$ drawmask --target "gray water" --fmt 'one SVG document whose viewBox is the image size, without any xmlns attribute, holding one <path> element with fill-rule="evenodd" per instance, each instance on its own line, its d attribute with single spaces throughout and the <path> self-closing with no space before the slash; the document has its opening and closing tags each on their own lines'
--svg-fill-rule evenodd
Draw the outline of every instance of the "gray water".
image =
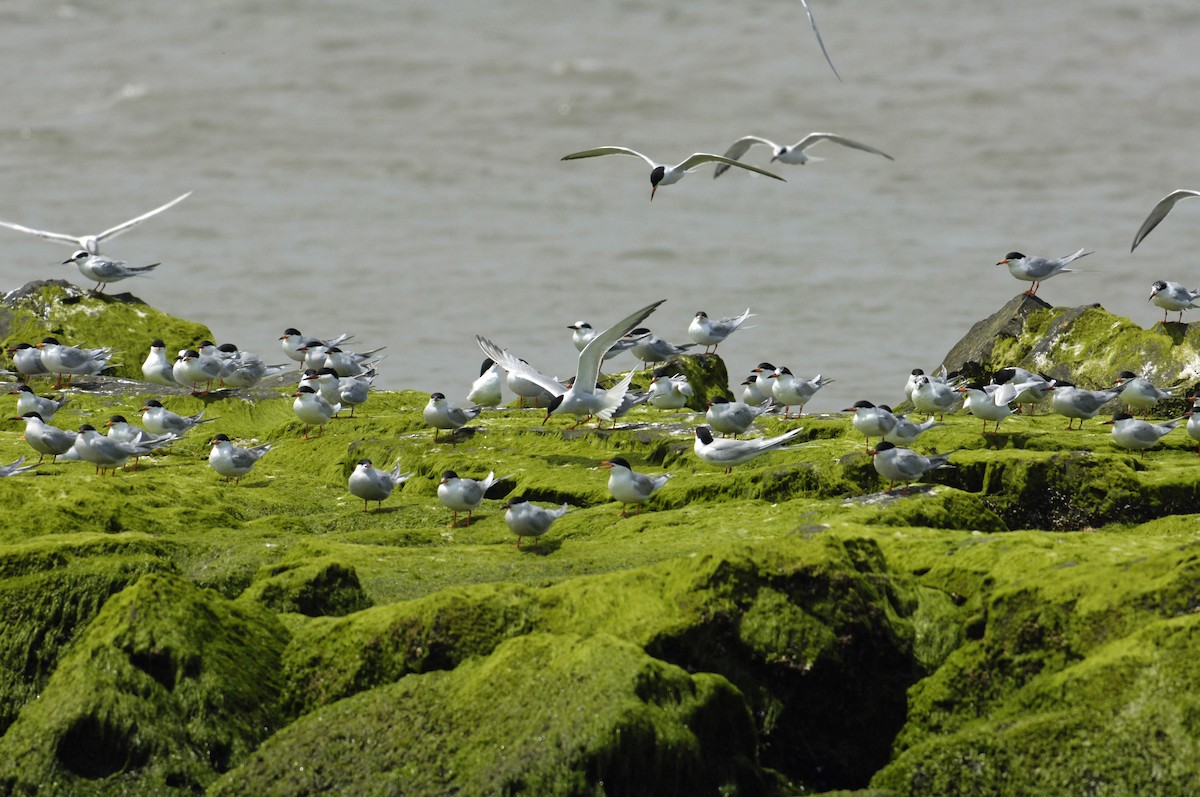
<svg viewBox="0 0 1200 797">
<path fill-rule="evenodd" d="M 1057 306 L 1097 302 L 1148 327 L 1162 316 L 1147 300 L 1154 279 L 1175 279 L 1200 287 L 1200 201 L 1182 204 L 1131 256 L 1130 240 L 1152 205 L 1174 187 L 1200 188 L 1200 2 L 809 0 L 843 83 L 827 68 L 797 1 L 547 3 L 280 2 L 91 0 L 0 5 L 5 74 L 0 120 L 0 219 L 62 232 L 93 233 L 192 190 L 192 198 L 107 244 L 102 251 L 135 264 L 163 261 L 153 278 L 114 284 L 171 313 L 207 323 L 217 338 L 279 359 L 277 337 L 289 325 L 322 337 L 352 331 L 361 347 L 389 346 L 379 385 L 464 395 L 482 360 L 473 335 L 484 334 L 550 373 L 571 374 L 575 356 L 565 325 L 582 318 L 600 327 L 657 298 L 669 299 L 647 322 L 660 335 L 683 343 L 692 314 L 732 315 L 749 306 L 757 317 L 720 347 L 735 383 L 764 358 L 808 377 L 818 372 L 837 379 L 809 404 L 812 411 L 837 410 L 860 398 L 895 402 L 912 367 L 932 368 L 969 326 L 1027 287 L 993 264 L 1011 250 L 1048 256 L 1092 248 L 1083 269 L 1044 283 L 1039 295 Z M 826 143 L 813 151 L 823 162 L 776 168 L 787 184 L 737 170 L 713 182 L 707 168 L 649 198 L 648 169 L 631 157 L 560 162 L 563 154 L 600 145 L 624 145 L 672 163 L 695 151 L 717 151 L 746 133 L 791 143 L 814 130 L 837 132 L 890 153 L 896 161 Z M 65 247 L 0 229 L 2 288 L 57 275 L 82 284 Z M 767 154 L 755 149 L 746 160 L 765 167 Z"/>
</svg>

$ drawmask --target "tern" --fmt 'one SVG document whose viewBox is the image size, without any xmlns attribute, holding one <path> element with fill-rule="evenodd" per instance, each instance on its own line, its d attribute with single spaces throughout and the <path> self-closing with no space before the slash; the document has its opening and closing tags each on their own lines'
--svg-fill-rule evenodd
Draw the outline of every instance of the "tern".
<svg viewBox="0 0 1200 797">
<path fill-rule="evenodd" d="M 318 426 L 320 430 L 318 437 L 323 435 L 324 427 L 340 409 L 340 404 L 332 405 L 317 392 L 307 385 L 299 387 L 293 394 L 294 398 L 293 407 L 294 413 L 305 427 L 303 438 L 308 439 L 309 426 Z"/>
<path fill-rule="evenodd" d="M 1191 409 L 1186 413 L 1187 421 L 1185 428 L 1188 434 L 1193 440 L 1197 441 L 1197 454 L 1200 455 L 1200 397 L 1194 396 L 1187 397 L 1193 402 Z"/>
<path fill-rule="evenodd" d="M 883 436 L 884 441 L 900 446 L 909 446 L 924 432 L 934 427 L 944 425 L 931 416 L 919 424 L 909 420 L 903 416 L 896 416 L 896 426 Z M 880 409 L 890 410 L 887 405 L 883 405 Z"/>
<path fill-rule="evenodd" d="M 73 431 L 63 430 L 44 422 L 43 418 L 37 412 L 28 412 L 13 420 L 24 420 L 26 424 L 26 429 L 23 437 L 30 446 L 39 453 L 39 464 L 47 453 L 52 456 L 52 462 L 72 448 L 75 442 L 77 433 Z"/>
<path fill-rule="evenodd" d="M 356 407 L 366 402 L 377 374 L 376 369 L 372 368 L 359 375 L 338 378 L 338 402 L 344 407 L 350 407 L 351 417 L 354 417 Z"/>
<path fill-rule="evenodd" d="M 692 343 L 680 345 L 673 344 L 656 336 L 646 328 L 636 328 L 630 332 L 628 336 L 618 341 L 618 345 L 630 340 L 629 347 L 636 358 L 642 362 L 644 367 L 648 367 L 652 363 L 666 362 L 676 357 L 686 354 L 686 351 L 697 344 Z"/>
<path fill-rule="evenodd" d="M 265 379 L 277 376 L 287 370 L 288 366 L 283 364 L 267 365 L 260 356 L 245 350 L 238 350 L 234 344 L 224 344 L 217 348 L 222 360 L 221 381 L 226 386 L 236 388 L 250 388 Z"/>
<path fill-rule="evenodd" d="M 808 154 L 805 150 L 822 141 L 829 141 L 851 148 L 880 155 L 890 160 L 895 160 L 891 156 L 875 148 L 833 133 L 821 132 L 812 132 L 791 146 L 781 145 L 764 138 L 750 135 L 739 139 L 732 144 L 724 154 L 727 159 L 740 160 L 752 146 L 763 145 L 773 150 L 772 162 L 778 161 L 786 164 L 803 165 L 809 162 L 823 160 Z M 723 162 L 715 167 L 714 179 L 725 173 L 729 167 Z"/>
<path fill-rule="evenodd" d="M 743 402 L 732 402 L 721 396 L 717 396 L 708 402 L 705 419 L 712 430 L 727 435 L 731 434 L 736 436 L 747 431 L 752 423 L 759 417 L 773 408 L 773 404 L 769 399 L 754 406 Z"/>
<path fill-rule="evenodd" d="M 149 399 L 141 409 L 143 423 L 148 431 L 154 434 L 170 434 L 180 437 L 200 424 L 210 422 L 216 419 L 203 419 L 204 410 L 194 415 L 188 416 L 183 416 L 169 410 L 157 399 Z"/>
<path fill-rule="evenodd" d="M 578 355 L 576 375 L 570 388 L 557 380 L 547 376 L 482 336 L 476 336 L 477 343 L 486 355 L 503 366 L 511 376 L 515 374 L 541 387 L 553 395 L 546 418 L 557 412 L 573 414 L 581 418 L 576 427 L 595 416 L 607 421 L 621 405 L 633 375 L 632 370 L 619 382 L 608 390 L 597 389 L 597 385 L 603 356 L 614 343 L 639 324 L 666 300 L 662 299 L 643 307 L 592 338 Z"/>
<path fill-rule="evenodd" d="M 62 385 L 64 375 L 90 375 L 98 373 L 108 366 L 111 355 L 111 349 L 107 347 L 92 349 L 83 349 L 61 344 L 53 337 L 46 337 L 36 347 L 41 350 L 41 360 L 47 371 L 56 375 L 58 380 L 56 385 Z"/>
<path fill-rule="evenodd" d="M 211 468 L 228 483 L 232 477 L 236 483 L 240 483 L 240 478 L 250 472 L 256 462 L 270 450 L 273 444 L 269 443 L 249 448 L 240 447 L 233 444 L 226 434 L 218 434 L 210 441 L 211 449 L 208 461 Z"/>
<path fill-rule="evenodd" d="M 1140 243 L 1170 212 L 1178 201 L 1200 195 L 1200 191 L 1178 189 L 1167 195 L 1156 204 L 1135 235 L 1131 248 L 1132 253 Z"/>
<path fill-rule="evenodd" d="M 1071 429 L 1075 419 L 1080 419 L 1080 430 L 1083 421 L 1094 417 L 1106 403 L 1114 399 L 1123 392 L 1126 385 L 1122 384 L 1112 389 L 1099 391 L 1092 391 L 1068 385 L 1055 385 L 1051 398 L 1052 411 L 1069 418 L 1067 430 Z"/>
<path fill-rule="evenodd" d="M 451 431 L 453 441 L 455 431 L 464 426 L 479 415 L 481 411 L 481 407 L 462 408 L 450 403 L 441 392 L 433 392 L 423 411 L 423 418 L 427 424 L 435 429 L 434 442 L 438 442 L 439 431 L 445 429 Z"/>
<path fill-rule="evenodd" d="M 774 383 L 769 381 L 770 376 L 755 372 L 751 372 L 747 379 L 739 384 L 744 386 L 742 394 L 742 401 L 748 404 L 756 405 L 773 398 L 771 387 Z"/>
<path fill-rule="evenodd" d="M 6 351 L 13 357 L 15 368 L 19 376 L 23 380 L 31 376 L 48 373 L 47 369 L 42 360 L 40 348 L 22 341 Z"/>
<path fill-rule="evenodd" d="M 384 471 L 374 467 L 370 459 L 360 459 L 348 480 L 348 490 L 355 496 L 364 500 L 364 512 L 369 510 L 369 501 L 376 501 L 379 509 L 384 501 L 392 493 L 395 487 L 403 484 L 413 473 L 402 473 L 398 463 L 392 471 Z"/>
<path fill-rule="evenodd" d="M 706 312 L 702 311 L 697 312 L 689 325 L 688 332 L 689 337 L 697 344 L 704 345 L 706 354 L 715 352 L 720 343 L 735 331 L 752 315 L 748 307 L 740 316 L 717 319 L 710 319 Z"/>
<path fill-rule="evenodd" d="M 181 350 L 175 361 L 172 370 L 172 374 L 175 380 L 179 385 L 190 388 L 190 394 L 195 395 L 199 394 L 198 387 L 201 382 L 205 384 L 204 396 L 208 394 L 212 383 L 221 377 L 222 369 L 222 361 L 216 357 L 203 355 L 194 349 Z"/>
<path fill-rule="evenodd" d="M 724 156 L 707 153 L 695 153 L 678 164 L 671 166 L 657 163 L 641 153 L 629 148 L 613 146 L 603 146 L 566 155 L 561 160 L 571 160 L 611 155 L 625 155 L 639 157 L 651 166 L 650 182 L 652 186 L 651 201 L 658 188 L 679 182 L 687 173 L 704 164 L 713 162 L 735 166 L 783 181 L 783 178 L 766 170 L 751 166 Z"/>
<path fill-rule="evenodd" d="M 1182 323 L 1182 312 L 1187 309 L 1194 309 L 1198 307 L 1194 302 L 1200 295 L 1200 290 L 1190 290 L 1180 283 L 1160 280 L 1152 283 L 1152 292 L 1148 300 L 1164 310 L 1163 324 L 1167 323 L 1169 312 L 1178 311 L 1179 315 L 1178 323 Z"/>
<path fill-rule="evenodd" d="M 33 229 L 14 223 L 0 221 L 1 226 L 85 250 L 89 254 L 94 255 L 99 254 L 100 243 L 109 238 L 114 237 L 126 231 L 139 223 L 166 210 L 190 196 L 192 192 L 189 191 L 164 205 L 120 224 L 95 235 L 77 236 Z"/>
<path fill-rule="evenodd" d="M 818 29 L 813 15 L 807 3 L 807 0 L 801 0 L 801 4 L 805 10 L 818 43 L 827 63 L 840 82 L 841 80 L 840 76 L 834 66 L 827 51 L 820 33 Z"/>
<path fill-rule="evenodd" d="M 1123 386 L 1121 401 L 1131 408 L 1144 411 L 1148 415 L 1150 411 L 1160 400 L 1174 398 L 1176 393 L 1183 385 L 1177 385 L 1166 388 L 1161 388 L 1129 371 L 1122 371 L 1113 384 Z"/>
<path fill-rule="evenodd" d="M 660 409 L 679 409 L 685 406 L 690 398 L 694 396 L 694 392 L 685 375 L 677 374 L 670 376 L 663 374 L 657 374 L 652 380 L 649 387 L 648 403 Z"/>
<path fill-rule="evenodd" d="M 33 469 L 36 465 L 24 466 L 25 458 L 23 455 L 15 461 L 5 465 L 0 465 L 0 477 L 9 477 L 23 473 Z"/>
<path fill-rule="evenodd" d="M 1111 436 L 1114 443 L 1121 448 L 1138 451 L 1143 459 L 1146 450 L 1156 445 L 1162 437 L 1174 430 L 1187 416 L 1174 419 L 1162 424 L 1156 424 L 1143 420 L 1134 418 L 1126 413 L 1118 413 L 1110 420 L 1102 422 L 1112 426 Z"/>
<path fill-rule="evenodd" d="M 21 384 L 9 392 L 18 396 L 16 404 L 16 413 L 22 416 L 28 413 L 36 413 L 45 421 L 49 422 L 58 410 L 70 400 L 65 398 L 55 399 L 48 397 L 37 396 L 33 389 L 27 385 Z"/>
<path fill-rule="evenodd" d="M 931 415 L 935 414 L 942 416 L 947 412 L 952 412 L 956 410 L 961 399 L 957 391 L 946 382 L 936 381 L 923 375 L 916 378 L 912 395 L 912 402 L 916 410 Z"/>
<path fill-rule="evenodd" d="M 1014 366 L 1003 368 L 995 372 L 992 379 L 993 384 L 1003 387 L 1008 386 L 1004 395 L 1005 399 L 1003 403 L 1016 403 L 1019 407 L 1029 404 L 1029 414 L 1033 414 L 1033 408 L 1045 400 L 1054 389 L 1053 382 L 1041 374 L 1035 373 L 1023 368 Z"/>
<path fill-rule="evenodd" d="M 871 454 L 870 437 L 878 437 L 882 440 L 884 436 L 894 430 L 897 424 L 897 418 L 891 411 L 865 400 L 861 400 L 842 411 L 855 413 L 851 423 L 859 432 L 863 433 L 866 439 L 866 453 Z"/>
<path fill-rule="evenodd" d="M 998 433 L 1000 422 L 1016 412 L 1008 405 L 1017 394 L 1015 385 L 1002 391 L 998 389 L 989 394 L 981 384 L 973 383 L 955 389 L 965 397 L 964 406 L 969 412 L 983 422 L 982 433 L 986 435 L 988 422 L 994 422 L 994 433 Z"/>
<path fill-rule="evenodd" d="M 325 341 L 313 337 L 305 336 L 297 329 L 289 326 L 279 338 L 282 350 L 289 359 L 302 364 L 301 371 L 305 368 L 303 364 L 307 350 L 310 345 L 327 347 L 337 346 L 352 339 L 350 335 L 344 333 L 332 339 Z"/>
<path fill-rule="evenodd" d="M 97 283 L 92 292 L 99 295 L 107 284 L 135 276 L 144 276 L 158 267 L 161 263 L 156 263 L 138 267 L 127 266 L 124 261 L 112 260 L 103 256 L 92 254 L 82 249 L 75 252 L 72 257 L 63 261 L 63 265 L 74 263 L 83 276 Z"/>
<path fill-rule="evenodd" d="M 769 378 L 776 380 L 772 383 L 772 396 L 775 402 L 784 406 L 784 419 L 790 419 L 790 406 L 799 406 L 797 418 L 802 416 L 804 407 L 820 388 L 836 380 L 824 377 L 818 373 L 812 380 L 805 380 L 795 377 L 787 367 L 783 367 L 774 371 Z"/>
<path fill-rule="evenodd" d="M 145 441 L 137 443 L 115 440 L 101 435 L 91 424 L 85 424 L 80 427 L 74 447 L 80 458 L 96 465 L 96 473 L 122 468 L 130 457 L 139 457 L 149 455 L 158 445 L 158 441 Z"/>
<path fill-rule="evenodd" d="M 576 350 L 580 352 L 597 333 L 590 323 L 583 321 L 577 321 L 566 328 L 573 330 L 572 341 Z M 637 330 L 633 330 L 630 335 L 619 339 L 604 356 L 605 360 L 611 359 L 634 347 L 638 340 Z"/>
<path fill-rule="evenodd" d="M 152 383 L 167 386 L 177 386 L 173 373 L 173 364 L 167 359 L 165 342 L 160 339 L 155 339 L 150 346 L 150 350 L 141 368 L 145 380 Z"/>
<path fill-rule="evenodd" d="M 727 474 L 731 472 L 733 466 L 746 463 L 763 454 L 781 447 L 801 432 L 803 428 L 796 428 L 775 437 L 747 440 L 727 438 L 714 438 L 709 427 L 701 425 L 695 429 L 694 451 L 699 458 L 710 464 L 724 467 Z"/>
<path fill-rule="evenodd" d="M 569 504 L 563 503 L 560 507 L 549 509 L 538 506 L 523 498 L 510 499 L 504 506 L 506 526 L 518 537 L 516 548 L 520 549 L 520 537 L 534 537 L 536 546 L 538 538 L 548 531 L 553 522 L 564 515 L 569 511 Z"/>
<path fill-rule="evenodd" d="M 640 514 L 642 505 L 672 477 L 669 473 L 651 476 L 633 471 L 627 461 L 619 456 L 601 462 L 601 467 L 610 471 L 608 489 L 614 500 L 623 504 L 619 517 L 626 517 L 627 506 L 632 503 L 637 507 L 636 514 Z"/>
<path fill-rule="evenodd" d="M 1092 254 L 1081 248 L 1073 254 L 1059 258 L 1028 257 L 1022 253 L 1014 251 L 1009 253 L 995 265 L 1006 265 L 1014 278 L 1033 283 L 1032 287 L 1024 292 L 1025 295 L 1035 296 L 1040 285 L 1040 282 L 1062 273 L 1069 273 L 1077 270 L 1065 268 L 1069 264 L 1079 258 Z"/>
<path fill-rule="evenodd" d="M 468 512 L 465 525 L 471 525 L 473 510 L 479 507 L 486 496 L 487 492 L 497 480 L 492 470 L 482 481 L 459 476 L 455 471 L 449 470 L 443 473 L 437 491 L 439 501 L 446 507 L 451 509 L 453 514 L 450 528 L 458 527 L 457 514 L 462 511 Z"/>
<path fill-rule="evenodd" d="M 466 400 L 477 406 L 494 407 L 499 406 L 502 402 L 502 385 L 504 380 L 501 374 L 501 367 L 490 358 L 486 358 L 481 365 L 479 377 L 473 382 Z"/>
<path fill-rule="evenodd" d="M 891 493 L 895 482 L 900 481 L 906 484 L 921 479 L 929 470 L 954 466 L 947 463 L 953 452 L 927 457 L 906 448 L 900 448 L 887 441 L 878 444 L 872 452 L 874 468 L 880 476 L 888 480 L 889 484 L 887 491 Z"/>
</svg>

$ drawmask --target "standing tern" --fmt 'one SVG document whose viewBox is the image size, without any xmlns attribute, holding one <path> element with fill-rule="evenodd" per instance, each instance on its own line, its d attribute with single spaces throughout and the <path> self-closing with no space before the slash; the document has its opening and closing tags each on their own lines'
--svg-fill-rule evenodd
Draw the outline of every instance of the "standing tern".
<svg viewBox="0 0 1200 797">
<path fill-rule="evenodd" d="M 770 399 L 753 406 L 741 401 L 732 402 L 722 396 L 715 396 L 708 404 L 705 419 L 712 430 L 722 434 L 736 436 L 747 431 L 751 425 L 759 416 L 772 410 L 773 404 Z"/>
<path fill-rule="evenodd" d="M 501 374 L 501 367 L 490 358 L 486 358 L 481 365 L 479 377 L 473 382 L 466 400 L 478 406 L 497 407 L 502 403 L 502 385 L 504 380 Z"/>
<path fill-rule="evenodd" d="M 166 386 L 177 386 L 173 373 L 173 364 L 167 359 L 165 342 L 160 339 L 155 339 L 150 346 L 150 350 L 142 366 L 142 371 L 144 379 L 149 382 Z"/>
<path fill-rule="evenodd" d="M 459 476 L 455 471 L 449 470 L 443 473 L 437 491 L 439 501 L 453 512 L 450 528 L 458 527 L 457 516 L 459 512 L 467 511 L 466 526 L 471 526 L 473 510 L 479 507 L 486 496 L 487 492 L 497 480 L 492 470 L 484 479 L 478 480 Z"/>
<path fill-rule="evenodd" d="M 403 484 L 413 473 L 402 473 L 399 462 L 392 471 L 385 471 L 374 467 L 370 459 L 360 459 L 348 480 L 348 490 L 355 496 L 364 500 L 364 512 L 368 511 L 370 501 L 376 501 L 380 509 L 383 500 L 390 496 L 395 487 Z"/>
<path fill-rule="evenodd" d="M 549 509 L 538 506 L 523 498 L 513 498 L 504 505 L 506 526 L 518 537 L 516 548 L 520 549 L 520 537 L 534 537 L 536 546 L 538 538 L 547 532 L 554 521 L 566 514 L 569 510 L 569 506 L 566 502 L 557 508 Z"/>
<path fill-rule="evenodd" d="M 1198 307 L 1194 302 L 1200 295 L 1200 290 L 1189 290 L 1182 283 L 1158 280 L 1152 284 L 1152 292 L 1148 300 L 1164 310 L 1163 324 L 1167 323 L 1169 312 L 1178 311 L 1179 315 L 1178 323 L 1182 323 L 1182 312 L 1187 309 L 1194 309 Z"/>
<path fill-rule="evenodd" d="M 571 160 L 610 155 L 625 155 L 639 157 L 651 166 L 650 182 L 652 186 L 651 201 L 659 186 L 671 185 L 680 181 L 687 173 L 704 164 L 712 162 L 735 166 L 783 181 L 784 178 L 763 169 L 745 164 L 727 157 L 708 153 L 695 153 L 678 164 L 671 166 L 657 163 L 641 153 L 629 148 L 614 146 L 604 146 L 569 154 L 561 160 Z"/>
<path fill-rule="evenodd" d="M 873 465 L 878 474 L 889 481 L 887 492 L 891 492 L 896 481 L 904 482 L 907 488 L 908 483 L 921 479 L 929 470 L 954 466 L 947 463 L 953 452 L 929 457 L 921 455 L 910 449 L 898 447 L 887 441 L 877 444 L 873 451 Z"/>
<path fill-rule="evenodd" d="M 14 223 L 0 221 L 1 226 L 85 250 L 89 254 L 94 255 L 99 254 L 99 245 L 103 240 L 117 236 L 141 222 L 166 210 L 190 196 L 192 192 L 189 191 L 164 205 L 120 224 L 95 235 L 77 236 L 33 229 Z"/>
<path fill-rule="evenodd" d="M 865 400 L 859 400 L 843 412 L 853 412 L 852 424 L 859 432 L 863 433 L 866 440 L 866 446 L 865 453 L 871 453 L 870 437 L 878 437 L 882 440 L 884 436 L 893 431 L 897 424 L 897 418 L 891 411 Z"/>
<path fill-rule="evenodd" d="M 642 474 L 632 470 L 627 460 L 618 456 L 601 462 L 601 468 L 611 471 L 607 486 L 611 496 L 623 505 L 619 517 L 626 517 L 627 506 L 632 503 L 637 507 L 636 514 L 640 514 L 641 506 L 672 477 L 669 473 L 654 475 Z"/>
<path fill-rule="evenodd" d="M 208 461 L 211 468 L 228 483 L 231 478 L 236 480 L 235 483 L 240 483 L 240 478 L 250 472 L 256 462 L 272 448 L 272 444 L 268 443 L 249 448 L 240 447 L 233 444 L 226 434 L 218 434 L 210 441 L 211 449 Z"/>
<path fill-rule="evenodd" d="M 775 370 L 768 378 L 776 380 L 772 383 L 772 396 L 775 402 L 784 406 L 784 419 L 790 419 L 790 406 L 799 406 L 796 418 L 802 417 L 804 407 L 820 388 L 836 380 L 824 377 L 818 373 L 812 380 L 806 380 L 795 377 L 786 366 Z"/>
<path fill-rule="evenodd" d="M 129 442 L 116 440 L 102 435 L 90 424 L 85 424 L 80 427 L 74 447 L 80 458 L 95 465 L 97 473 L 122 468 L 130 457 L 139 457 L 149 455 L 158 445 L 158 441 Z"/>
<path fill-rule="evenodd" d="M 1056 385 L 1052 391 L 1051 404 L 1053 411 L 1069 419 L 1067 430 L 1071 430 L 1075 419 L 1080 419 L 1080 430 L 1084 420 L 1089 420 L 1097 415 L 1102 407 L 1122 393 L 1127 383 L 1108 390 L 1092 391 L 1068 385 Z"/>
<path fill-rule="evenodd" d="M 1132 253 L 1140 243 L 1170 212 L 1178 201 L 1200 195 L 1200 191 L 1178 189 L 1167 195 L 1156 204 L 1135 235 L 1131 248 Z"/>
<path fill-rule="evenodd" d="M 688 400 L 694 395 L 694 391 L 690 385 L 685 375 L 680 374 L 670 375 L 659 373 L 652 380 L 649 387 L 648 403 L 660 409 L 679 409 L 686 406 Z"/>
<path fill-rule="evenodd" d="M 203 419 L 204 409 L 195 415 L 183 416 L 169 410 L 157 399 L 150 399 L 141 408 L 143 423 L 147 431 L 157 435 L 170 434 L 180 437 L 197 426 L 217 419 Z"/>
<path fill-rule="evenodd" d="M 1118 386 L 1122 386 L 1121 401 L 1134 410 L 1143 410 L 1148 417 L 1150 411 L 1160 400 L 1175 398 L 1175 394 L 1183 385 L 1177 385 L 1170 387 L 1158 387 L 1146 379 L 1126 370 L 1120 373 L 1114 383 Z"/>
<path fill-rule="evenodd" d="M 66 398 L 58 399 L 36 395 L 32 388 L 24 384 L 20 384 L 9 392 L 18 396 L 16 404 L 16 414 L 22 416 L 28 413 L 36 413 L 45 421 L 50 421 L 58 410 L 70 400 Z"/>
<path fill-rule="evenodd" d="M 11 355 L 20 380 L 24 380 L 31 376 L 48 373 L 48 369 L 42 360 L 41 349 L 25 341 L 6 351 Z"/>
<path fill-rule="evenodd" d="M 547 417 L 556 412 L 573 414 L 581 418 L 576 427 L 595 416 L 607 421 L 620 406 L 633 375 L 632 369 L 623 380 L 606 391 L 597 387 L 603 355 L 621 338 L 645 319 L 666 300 L 662 299 L 643 307 L 592 338 L 578 355 L 576 375 L 570 388 L 557 380 L 547 376 L 482 336 L 476 336 L 477 343 L 486 355 L 503 366 L 511 375 L 515 374 L 545 389 L 555 397 L 548 409 Z"/>
<path fill-rule="evenodd" d="M 636 358 L 642 362 L 644 367 L 648 367 L 653 363 L 666 362 L 676 357 L 684 355 L 686 351 L 697 344 L 692 343 L 680 345 L 673 344 L 656 336 L 647 328 L 637 328 L 619 341 L 618 345 L 630 341 L 630 348 Z"/>
<path fill-rule="evenodd" d="M 752 314 L 749 307 L 740 316 L 717 319 L 712 319 L 703 311 L 698 311 L 690 323 L 688 330 L 688 335 L 695 343 L 706 347 L 705 353 L 714 353 L 721 342 L 738 329 Z"/>
<path fill-rule="evenodd" d="M 1036 295 L 1040 282 L 1062 273 L 1069 273 L 1077 270 L 1065 268 L 1068 264 L 1079 258 L 1092 254 L 1081 248 L 1073 254 L 1059 258 L 1028 257 L 1022 253 L 1014 251 L 1009 253 L 995 265 L 1006 265 L 1014 278 L 1033 283 L 1032 288 L 1023 293 L 1032 296 Z"/>
<path fill-rule="evenodd" d="M 786 164 L 803 165 L 809 162 L 823 160 L 806 153 L 807 149 L 822 141 L 830 141 L 851 148 L 880 155 L 890 160 L 895 160 L 891 156 L 875 148 L 833 133 L 821 132 L 812 132 L 791 146 L 781 145 L 767 139 L 752 135 L 743 137 L 734 142 L 724 153 L 724 157 L 737 160 L 744 156 L 749 149 L 755 145 L 765 145 L 773 150 L 772 162 L 778 161 Z M 730 168 L 727 164 L 719 163 L 714 170 L 714 179 L 725 173 Z"/>
<path fill-rule="evenodd" d="M 63 261 L 63 265 L 74 263 L 82 275 L 86 278 L 97 282 L 92 293 L 101 294 L 107 284 L 135 276 L 143 276 L 158 267 L 160 262 L 138 267 L 127 266 L 124 261 L 112 260 L 103 256 L 92 254 L 82 249 L 75 252 L 72 257 Z"/>
<path fill-rule="evenodd" d="M 775 437 L 746 440 L 730 438 L 714 438 L 709 427 L 701 425 L 695 429 L 694 451 L 700 459 L 711 464 L 724 467 L 726 474 L 730 473 L 734 465 L 744 464 L 765 453 L 779 448 L 803 431 L 802 427 L 796 428 Z"/>
<path fill-rule="evenodd" d="M 439 430 L 450 430 L 452 442 L 457 429 L 461 428 L 479 415 L 481 411 L 481 407 L 462 408 L 450 403 L 441 392 L 433 392 L 423 411 L 423 418 L 427 424 L 435 429 L 434 442 L 438 442 Z"/>
<path fill-rule="evenodd" d="M 14 419 L 24 420 L 26 424 L 26 430 L 23 437 L 30 446 L 39 453 L 39 464 L 47 453 L 52 456 L 52 462 L 72 448 L 75 443 L 77 432 L 60 429 L 44 422 L 43 418 L 37 412 L 30 412 Z"/>
<path fill-rule="evenodd" d="M 1162 437 L 1174 430 L 1186 415 L 1158 425 L 1144 420 L 1134 418 L 1126 413 L 1118 413 L 1111 419 L 1102 423 L 1112 426 L 1111 437 L 1116 445 L 1127 450 L 1137 450 L 1143 459 L 1146 450 L 1156 445 Z"/>
<path fill-rule="evenodd" d="M 324 427 L 340 409 L 340 404 L 331 404 L 327 401 L 316 391 L 306 385 L 300 387 L 293 394 L 294 398 L 293 409 L 294 413 L 305 427 L 303 438 L 308 439 L 310 427 L 315 426 L 319 427 L 319 436 L 323 435 Z"/>
</svg>

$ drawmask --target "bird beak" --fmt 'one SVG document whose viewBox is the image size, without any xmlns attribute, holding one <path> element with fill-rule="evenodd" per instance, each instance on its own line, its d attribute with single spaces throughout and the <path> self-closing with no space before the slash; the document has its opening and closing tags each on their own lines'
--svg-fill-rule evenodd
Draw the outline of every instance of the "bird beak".
<svg viewBox="0 0 1200 797">
<path fill-rule="evenodd" d="M 1004 259 L 996 263 L 996 265 L 1007 265 L 1009 261 L 1006 259 Z"/>
<path fill-rule="evenodd" d="M 1148 301 L 1152 300 L 1157 294 L 1157 291 L 1153 291 L 1148 299 Z"/>
<path fill-rule="evenodd" d="M 653 185 L 652 188 L 651 197 L 651 201 L 653 201 L 654 196 L 657 189 L 657 185 Z"/>
<path fill-rule="evenodd" d="M 610 461 L 603 461 L 600 465 L 601 468 L 606 469 L 611 469 L 613 466 Z"/>
</svg>

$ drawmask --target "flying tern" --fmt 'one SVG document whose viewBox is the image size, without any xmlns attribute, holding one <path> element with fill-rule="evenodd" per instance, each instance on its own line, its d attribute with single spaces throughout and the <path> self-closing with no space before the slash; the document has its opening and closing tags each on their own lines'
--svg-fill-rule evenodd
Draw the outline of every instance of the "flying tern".
<svg viewBox="0 0 1200 797">
<path fill-rule="evenodd" d="M 1 226 L 85 250 L 89 254 L 94 255 L 99 254 L 100 243 L 109 238 L 114 237 L 126 231 L 139 223 L 168 209 L 191 195 L 190 191 L 167 203 L 146 213 L 115 226 L 95 235 L 77 236 L 33 229 L 25 226 L 9 222 L 0 221 Z"/>
<path fill-rule="evenodd" d="M 735 166 L 783 181 L 783 178 L 766 170 L 748 165 L 724 156 L 707 153 L 695 153 L 674 166 L 657 163 L 641 153 L 629 148 L 614 146 L 603 146 L 566 155 L 561 160 L 571 160 L 610 155 L 626 155 L 642 158 L 651 168 L 650 181 L 652 186 L 651 201 L 658 187 L 670 185 L 678 182 L 689 172 L 706 163 L 718 163 Z"/>
<path fill-rule="evenodd" d="M 786 164 L 803 165 L 811 160 L 816 161 L 822 160 L 808 154 L 805 150 L 823 141 L 829 141 L 851 148 L 880 155 L 890 160 L 895 160 L 891 156 L 875 148 L 833 133 L 821 132 L 812 132 L 791 146 L 781 145 L 764 138 L 750 135 L 737 140 L 724 152 L 724 157 L 737 160 L 743 157 L 750 148 L 756 145 L 764 145 L 773 150 L 771 162 L 779 161 Z M 714 170 L 714 179 L 725 173 L 729 167 L 726 163 L 719 163 Z"/>
<path fill-rule="evenodd" d="M 1178 201 L 1200 195 L 1200 191 L 1178 189 L 1167 195 L 1156 204 L 1135 235 L 1131 248 L 1131 252 L 1136 249 L 1139 244 L 1170 212 Z"/>
</svg>

